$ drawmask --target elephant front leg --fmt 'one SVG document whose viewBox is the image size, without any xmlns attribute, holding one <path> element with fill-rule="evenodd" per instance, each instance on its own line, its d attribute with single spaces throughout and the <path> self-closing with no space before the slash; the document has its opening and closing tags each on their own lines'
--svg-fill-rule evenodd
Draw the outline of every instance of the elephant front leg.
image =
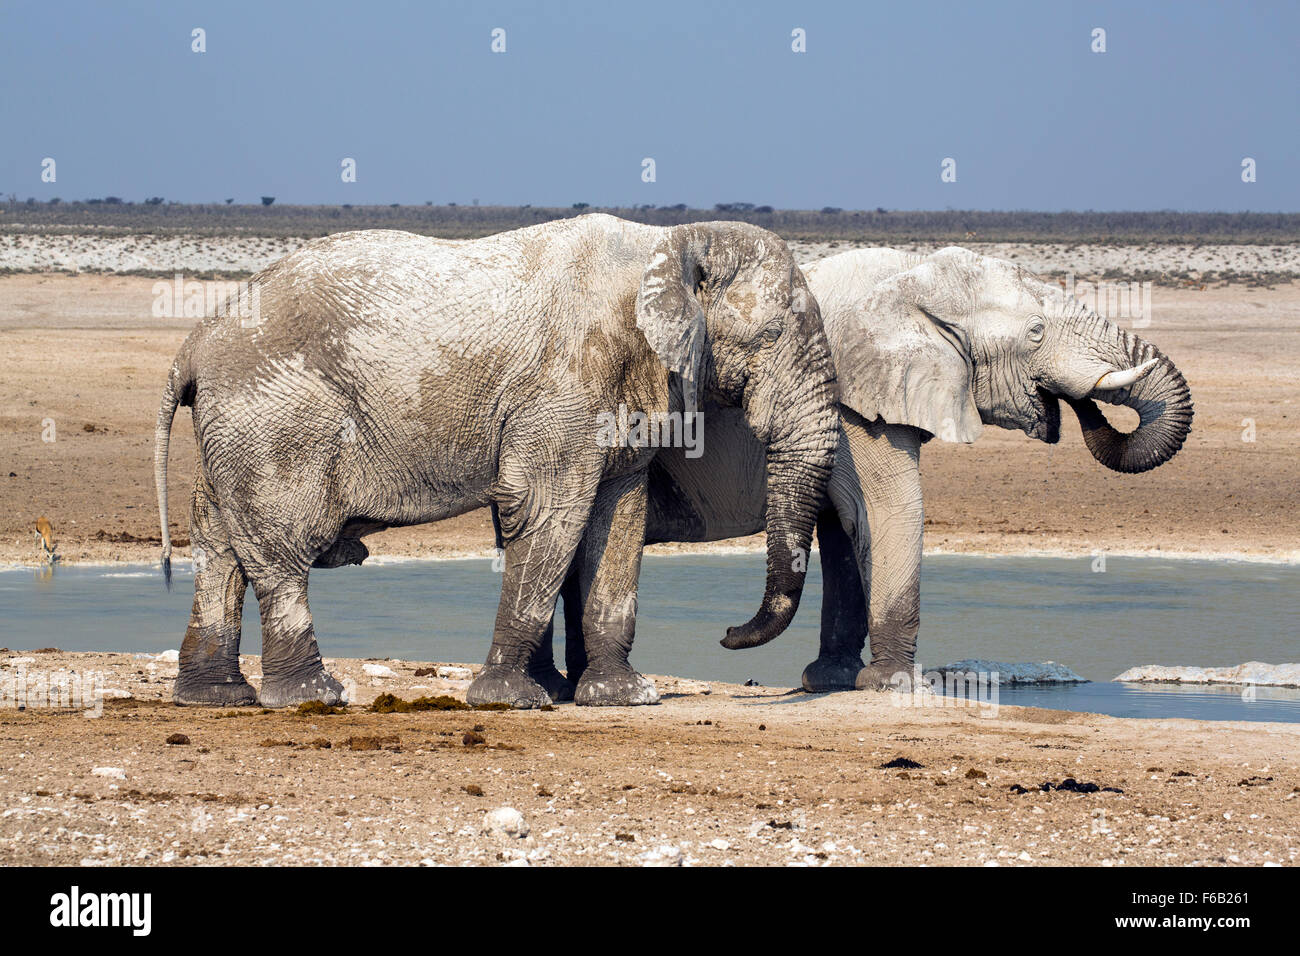
<svg viewBox="0 0 1300 956">
<path fill-rule="evenodd" d="M 541 679 L 553 678 L 553 658 L 548 660 L 554 613 L 558 593 L 571 566 L 586 525 L 597 483 L 599 462 L 590 463 L 590 473 L 570 470 L 564 483 L 551 476 L 546 480 L 506 459 L 496 492 L 505 562 L 501 599 L 486 665 L 468 689 L 467 699 L 471 704 L 504 703 L 517 708 L 533 708 L 552 704 L 555 699 Z"/>
<path fill-rule="evenodd" d="M 912 685 L 920 614 L 920 574 L 923 545 L 923 509 L 919 465 L 920 433 L 907 426 L 888 426 L 867 497 L 867 522 L 870 541 L 868 561 L 869 565 L 868 631 L 870 638 L 870 663 L 856 676 L 856 689 L 880 690 Z"/>
<path fill-rule="evenodd" d="M 912 675 L 919 624 L 919 593 L 923 524 L 919 456 L 922 433 L 914 427 L 866 421 L 844 408 L 840 444 L 828 489 L 834 510 L 822 513 L 817 526 L 825 578 L 820 657 L 804 673 L 804 687 L 810 690 L 890 688 L 898 674 Z M 860 656 L 867 634 L 870 640 L 871 662 L 864 666 Z"/>
<path fill-rule="evenodd" d="M 251 706 L 257 704 L 257 693 L 241 673 L 239 657 L 243 603 L 248 581 L 229 544 L 210 490 L 200 477 L 193 499 L 191 514 L 191 535 L 195 592 L 190 621 L 180 649 L 178 674 L 173 693 L 174 703 L 186 706 Z"/>
<path fill-rule="evenodd" d="M 597 496 L 587 533 L 580 547 L 576 569 L 581 611 L 581 639 L 586 659 L 574 694 L 577 705 L 623 706 L 658 703 L 659 696 L 652 682 L 632 668 L 628 659 L 635 632 L 637 585 L 645 536 L 647 497 L 647 473 L 642 471 L 603 483 Z M 572 672 L 577 655 L 571 655 L 570 666 Z"/>
<path fill-rule="evenodd" d="M 820 649 L 818 658 L 806 667 L 802 676 L 802 687 L 813 693 L 855 689 L 859 673 L 865 668 L 861 655 L 867 639 L 867 606 L 853 542 L 843 528 L 837 513 L 833 508 L 824 510 L 818 517 L 817 532 L 823 579 Z"/>
</svg>

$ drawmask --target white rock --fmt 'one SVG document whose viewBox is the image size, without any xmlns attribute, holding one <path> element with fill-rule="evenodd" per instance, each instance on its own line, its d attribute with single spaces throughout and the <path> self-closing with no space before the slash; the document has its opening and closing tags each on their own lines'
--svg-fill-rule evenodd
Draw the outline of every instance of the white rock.
<svg viewBox="0 0 1300 956">
<path fill-rule="evenodd" d="M 175 663 L 179 661 L 179 650 L 175 649 L 168 649 L 156 655 L 155 660 L 165 662 L 170 662 Z"/>
<path fill-rule="evenodd" d="M 1216 684 L 1300 687 L 1300 663 L 1274 664 L 1253 661 L 1232 667 L 1208 667 L 1145 665 L 1131 668 L 1112 679 L 1117 682 Z"/>
<path fill-rule="evenodd" d="M 470 668 L 457 666 L 444 665 L 437 667 L 435 673 L 438 678 L 450 680 L 471 680 L 473 676 L 473 672 Z"/>
<path fill-rule="evenodd" d="M 530 867 L 529 860 L 525 857 L 519 857 L 521 858 L 512 859 L 504 863 L 503 866 L 508 867 Z"/>
<path fill-rule="evenodd" d="M 484 833 L 498 833 L 517 838 L 526 837 L 530 831 L 529 825 L 520 812 L 510 807 L 500 807 L 489 812 L 485 817 L 482 829 Z"/>
<path fill-rule="evenodd" d="M 723 839 L 719 838 L 711 841 L 708 845 L 716 850 L 725 851 L 731 849 L 731 844 Z"/>
<path fill-rule="evenodd" d="M 97 767 L 92 769 L 92 775 L 113 779 L 126 780 L 126 774 L 123 768 L 111 767 L 106 766 L 104 767 Z"/>
<path fill-rule="evenodd" d="M 1080 683 L 1090 682 L 1066 666 L 1052 661 L 1035 662 L 1002 662 L 977 659 L 964 659 L 941 667 L 925 669 L 924 674 L 937 673 L 945 677 L 950 674 L 956 677 L 974 672 L 991 680 L 991 675 L 996 672 L 999 685 L 1030 684 Z"/>
<path fill-rule="evenodd" d="M 106 700 L 126 699 L 130 699 L 134 696 L 129 692 L 124 690 L 112 688 L 104 688 L 102 691 L 102 698 Z"/>
<path fill-rule="evenodd" d="M 646 867 L 660 867 L 681 866 L 683 862 L 681 850 L 674 845 L 662 844 L 647 851 L 637 856 L 636 860 Z"/>
<path fill-rule="evenodd" d="M 398 676 L 396 672 L 386 665 L 370 663 L 363 664 L 363 672 L 371 677 L 382 678 L 395 678 Z"/>
</svg>

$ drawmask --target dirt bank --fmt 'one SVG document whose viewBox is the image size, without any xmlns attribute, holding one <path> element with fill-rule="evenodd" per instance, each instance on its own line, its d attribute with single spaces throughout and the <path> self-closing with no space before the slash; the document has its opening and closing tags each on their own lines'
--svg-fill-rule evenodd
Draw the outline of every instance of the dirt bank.
<svg viewBox="0 0 1300 956">
<path fill-rule="evenodd" d="M 1300 536 L 1300 485 L 1294 479 L 1300 443 L 1300 281 L 1269 288 L 1154 286 L 1151 324 L 1140 332 L 1176 360 L 1190 383 L 1197 413 L 1189 442 L 1174 460 L 1151 473 L 1131 477 L 1108 472 L 1090 459 L 1072 415 L 1063 415 L 1061 444 L 1053 447 L 992 427 L 971 447 L 930 442 L 922 452 L 927 518 L 927 548 L 951 551 L 1021 552 L 1044 549 L 1086 554 L 1097 549 L 1248 555 L 1282 560 L 1295 557 Z M 0 278 L 0 343 L 7 365 L 0 387 L 0 561 L 33 561 L 38 554 L 32 532 L 37 516 L 48 515 L 66 560 L 152 561 L 159 553 L 152 473 L 153 428 L 165 373 L 193 320 L 152 318 L 153 279 L 123 276 L 16 275 Z M 437 524 L 387 532 L 367 540 L 373 554 L 435 556 L 482 552 L 492 546 L 491 522 L 482 511 Z M 194 447 L 189 417 L 182 412 L 173 428 L 170 505 L 175 539 L 186 542 Z M 1128 410 L 1113 410 L 1117 423 L 1129 428 Z"/>
<path fill-rule="evenodd" d="M 370 676 L 361 660 L 327 661 L 363 704 L 337 715 L 183 709 L 168 703 L 176 664 L 129 654 L 0 654 L 0 682 L 13 673 L 98 672 L 107 688 L 132 696 L 106 702 L 98 720 L 70 711 L 0 709 L 0 864 L 297 864 L 328 863 L 615 864 L 682 861 L 695 864 L 1170 865 L 1295 863 L 1300 852 L 1300 725 L 1133 720 L 1011 707 L 988 711 L 896 706 L 892 695 L 868 693 L 811 696 L 786 690 L 656 678 L 664 702 L 653 707 L 605 709 L 562 705 L 549 712 L 437 711 L 375 714 L 364 707 L 380 694 L 463 697 L 464 681 L 414 675 L 429 662 L 383 661 L 394 676 Z M 522 814 L 528 836 L 483 832 L 489 812 L 506 806 Z M 244 671 L 257 684 L 259 659 L 244 658 Z M 1041 789 L 1068 780 L 1095 790 Z"/>
</svg>

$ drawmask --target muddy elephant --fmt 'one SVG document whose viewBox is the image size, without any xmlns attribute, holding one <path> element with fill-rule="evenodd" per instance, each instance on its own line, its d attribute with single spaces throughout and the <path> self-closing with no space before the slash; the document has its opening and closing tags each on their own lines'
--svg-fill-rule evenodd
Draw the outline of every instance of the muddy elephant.
<svg viewBox="0 0 1300 956">
<path fill-rule="evenodd" d="M 794 554 L 808 546 L 833 459 L 838 425 L 832 363 L 816 303 L 782 239 L 737 222 L 655 228 L 590 214 L 471 241 L 446 241 L 394 231 L 347 232 L 311 242 L 250 280 L 256 316 L 210 316 L 186 339 L 171 369 L 157 423 L 155 464 L 166 573 L 171 574 L 165 474 L 169 433 L 176 407 L 191 406 L 199 457 L 191 514 L 196 591 L 173 696 L 181 704 L 284 706 L 310 700 L 339 701 L 343 690 L 323 666 L 306 595 L 310 569 L 358 563 L 369 553 L 360 537 L 385 528 L 431 522 L 491 504 L 499 516 L 505 557 L 502 593 L 486 666 L 470 687 L 469 700 L 533 708 L 574 690 L 529 669 L 569 568 L 580 571 L 590 661 L 575 692 L 582 704 L 629 704 L 655 701 L 655 688 L 628 664 L 648 496 L 648 470 L 661 436 L 681 438 L 704 400 L 737 409 L 766 453 L 765 523 L 772 533 L 765 593 L 757 615 L 730 633 L 744 642 L 768 640 L 787 626 L 798 605 L 804 578 Z M 251 583 L 261 612 L 263 684 L 257 696 L 238 669 L 242 598 Z M 653 437 L 638 427 L 611 435 L 608 422 L 638 418 L 663 426 Z"/>
<path fill-rule="evenodd" d="M 935 436 L 950 442 L 974 442 L 985 424 L 1019 430 L 1048 444 L 1059 441 L 1060 399 L 1076 411 L 1088 449 L 1101 464 L 1120 472 L 1143 472 L 1161 465 L 1178 451 L 1190 429 L 1193 411 L 1188 386 L 1178 369 L 1154 346 L 1118 327 L 1015 264 L 952 247 L 924 257 L 883 248 L 845 252 L 803 268 L 820 305 L 838 376 L 842 423 L 826 508 L 818 515 L 817 532 L 824 586 L 820 655 L 803 671 L 802 684 L 809 691 L 884 687 L 896 673 L 913 671 L 918 630 L 923 521 L 919 466 L 921 445 Z M 719 540 L 762 530 L 764 448 L 734 409 L 709 410 L 709 451 L 694 461 L 669 448 L 660 452 L 651 466 L 646 542 Z M 1141 418 L 1135 431 L 1123 435 L 1109 425 L 1094 402 L 1130 406 Z M 579 595 L 570 577 L 563 589 L 566 635 L 584 635 Z M 568 675 L 580 675 L 585 665 L 583 640 L 566 639 Z M 541 648 L 543 669 L 551 656 L 549 640 Z M 870 664 L 860 655 L 870 635 Z"/>
</svg>

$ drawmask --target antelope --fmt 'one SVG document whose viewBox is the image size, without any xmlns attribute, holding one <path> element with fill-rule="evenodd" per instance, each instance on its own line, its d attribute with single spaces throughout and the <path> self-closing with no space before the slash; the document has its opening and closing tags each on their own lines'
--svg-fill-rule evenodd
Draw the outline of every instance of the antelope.
<svg viewBox="0 0 1300 956">
<path fill-rule="evenodd" d="M 34 533 L 41 546 L 46 563 L 53 564 L 57 559 L 53 537 L 52 527 L 48 519 L 44 516 L 39 516 L 36 522 Z"/>
</svg>

